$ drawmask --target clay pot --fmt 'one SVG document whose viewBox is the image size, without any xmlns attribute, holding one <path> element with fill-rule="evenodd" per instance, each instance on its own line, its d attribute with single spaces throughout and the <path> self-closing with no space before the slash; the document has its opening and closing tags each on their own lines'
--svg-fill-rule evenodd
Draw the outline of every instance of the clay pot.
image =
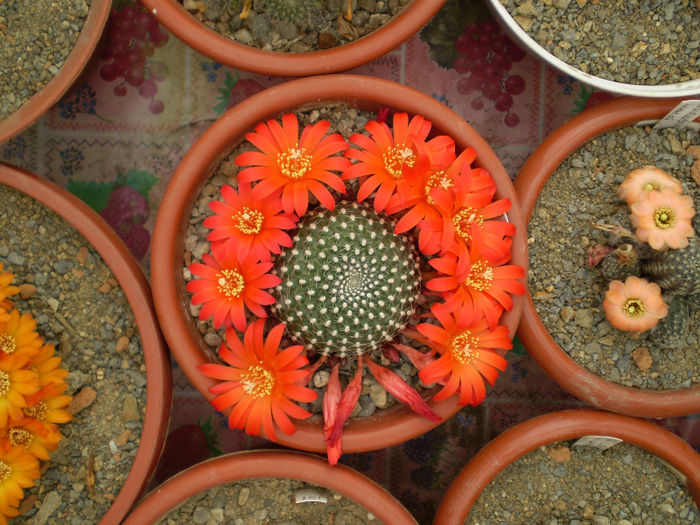
<svg viewBox="0 0 700 525">
<path fill-rule="evenodd" d="M 407 510 L 389 493 L 373 481 L 348 467 L 341 465 L 330 467 L 322 458 L 298 452 L 268 450 L 229 454 L 197 464 L 177 474 L 150 493 L 128 516 L 123 525 L 144 525 L 154 523 L 187 499 L 210 488 L 238 480 L 256 478 L 282 478 L 298 480 L 314 484 L 344 495 L 364 507 L 383 523 L 395 525 L 413 525 L 417 523 Z"/>
<path fill-rule="evenodd" d="M 700 504 L 700 455 L 682 439 L 655 424 L 639 419 L 603 412 L 588 410 L 571 410 L 552 413 L 534 418 L 507 430 L 483 448 L 460 472 L 448 490 L 436 514 L 434 525 L 461 525 L 483 490 L 501 471 L 518 458 L 541 446 L 559 441 L 574 439 L 589 435 L 599 435 L 616 437 L 656 455 L 687 476 L 687 488 L 696 502 Z"/>
<path fill-rule="evenodd" d="M 184 235 L 195 199 L 216 165 L 229 150 L 243 140 L 244 135 L 258 123 L 267 119 L 280 117 L 283 113 L 324 103 L 342 101 L 373 112 L 384 106 L 413 115 L 420 114 L 433 123 L 435 129 L 454 138 L 459 151 L 471 144 L 477 151 L 476 165 L 486 169 L 495 179 L 498 189 L 496 198 L 509 197 L 514 204 L 507 218 L 517 225 L 517 234 L 513 241 L 512 262 L 527 269 L 527 250 L 519 205 L 508 175 L 493 151 L 479 134 L 455 113 L 429 96 L 407 87 L 390 81 L 356 75 L 328 75 L 296 80 L 268 89 L 249 98 L 227 112 L 200 137 L 183 159 L 168 186 L 159 209 L 152 242 L 151 271 L 154 300 L 170 350 L 192 383 L 209 401 L 214 397 L 207 390 L 217 382 L 199 373 L 197 366 L 208 362 L 207 354 L 208 348 L 189 313 L 189 299 L 182 276 Z M 350 452 L 376 450 L 409 440 L 430 430 L 437 424 L 415 414 L 405 406 L 399 405 L 368 418 L 350 420 L 343 430 L 343 451 Z M 277 438 L 288 447 L 317 452 L 325 452 L 325 443 L 320 420 L 297 421 L 297 432 L 290 436 L 280 432 Z M 523 297 L 514 297 L 515 307 L 503 317 L 501 323 L 507 325 L 512 336 L 520 319 Z M 449 418 L 461 408 L 454 397 L 439 403 L 430 402 L 432 409 L 443 418 Z"/>
<path fill-rule="evenodd" d="M 153 308 L 148 283 L 136 261 L 116 233 L 89 206 L 73 195 L 45 179 L 0 163 L 0 183 L 16 189 L 35 199 L 59 215 L 83 235 L 91 244 L 109 267 L 125 294 L 137 324 L 145 357 L 147 387 L 145 417 L 139 446 L 130 471 L 120 491 L 110 508 L 100 521 L 101 525 L 118 524 L 146 487 L 160 457 L 169 421 L 172 392 L 171 366 Z"/>
<path fill-rule="evenodd" d="M 597 407 L 624 414 L 645 417 L 670 417 L 684 415 L 700 411 L 700 384 L 683 389 L 660 391 L 628 387 L 607 381 L 587 370 L 572 359 L 553 339 L 537 314 L 532 298 L 528 291 L 518 335 L 530 354 L 545 371 L 549 375 L 564 388 L 579 398 Z M 621 98 L 604 102 L 575 116 L 547 137 L 529 158 L 515 180 L 515 186 L 528 221 L 541 190 L 550 176 L 569 154 L 591 139 L 606 132 L 648 120 L 657 120 L 668 114 L 682 99 L 651 100 L 632 98 Z"/>
<path fill-rule="evenodd" d="M 344 71 L 361 65 L 381 56 L 398 46 L 422 28 L 440 8 L 445 0 L 415 0 L 388 23 L 362 38 L 342 46 L 334 48 L 304 53 L 288 53 L 265 51 L 236 42 L 208 28 L 193 16 L 176 0 L 142 0 L 144 5 L 155 15 L 158 21 L 184 42 L 202 54 L 221 63 L 247 71 L 278 76 L 304 76 Z"/>
<path fill-rule="evenodd" d="M 66 93 L 82 72 L 98 43 L 110 12 L 111 0 L 93 0 L 82 30 L 73 48 L 60 70 L 46 86 L 35 94 L 18 109 L 3 120 L 0 120 L 0 144 L 22 131 L 37 120 Z"/>
</svg>

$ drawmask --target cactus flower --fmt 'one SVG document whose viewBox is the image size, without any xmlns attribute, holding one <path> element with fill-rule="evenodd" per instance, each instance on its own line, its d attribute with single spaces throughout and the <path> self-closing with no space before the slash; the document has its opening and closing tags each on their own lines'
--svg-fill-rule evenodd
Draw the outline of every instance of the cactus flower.
<svg viewBox="0 0 700 525">
<path fill-rule="evenodd" d="M 668 312 L 668 307 L 662 298 L 660 286 L 635 276 L 629 276 L 624 282 L 617 280 L 610 282 L 608 290 L 605 295 L 603 306 L 608 320 L 614 328 L 627 331 L 645 331 L 654 327 L 660 319 L 665 317 Z"/>
<path fill-rule="evenodd" d="M 0 445 L 0 521 L 6 522 L 6 518 L 18 516 L 17 506 L 24 495 L 23 489 L 32 487 L 35 481 L 40 477 L 39 464 L 38 460 L 22 446 L 12 446 L 9 440 L 1 440 Z"/>
<path fill-rule="evenodd" d="M 675 249 L 687 247 L 690 237 L 694 237 L 694 231 L 691 220 L 695 214 L 693 200 L 688 195 L 681 195 L 671 188 L 667 188 L 660 191 L 648 192 L 631 205 L 632 221 L 637 228 L 635 232 L 637 238 L 643 242 L 647 242 L 655 250 L 663 251 L 669 248 Z"/>
<path fill-rule="evenodd" d="M 8 310 L 12 307 L 12 303 L 6 298 L 16 294 L 19 292 L 19 287 L 11 285 L 15 275 L 8 271 L 3 271 L 3 265 L 0 261 L 0 317 L 5 313 L 1 310 Z"/>
<path fill-rule="evenodd" d="M 630 171 L 618 188 L 617 192 L 619 197 L 624 200 L 630 205 L 638 201 L 642 196 L 650 191 L 660 191 L 669 187 L 678 194 L 682 194 L 683 190 L 680 182 L 674 177 L 663 170 L 654 166 L 644 166 L 644 167 Z"/>
</svg>

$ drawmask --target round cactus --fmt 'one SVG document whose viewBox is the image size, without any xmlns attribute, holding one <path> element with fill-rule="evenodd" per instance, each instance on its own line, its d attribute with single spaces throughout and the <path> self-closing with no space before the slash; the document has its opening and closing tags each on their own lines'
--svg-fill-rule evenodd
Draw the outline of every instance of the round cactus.
<svg viewBox="0 0 700 525">
<path fill-rule="evenodd" d="M 320 208 L 306 215 L 301 222 L 293 246 L 279 257 L 274 271 L 283 281 L 275 290 L 277 301 L 276 310 L 281 321 L 285 322 L 293 339 L 318 352 L 343 357 L 350 354 L 361 354 L 374 349 L 393 338 L 398 330 L 404 327 L 414 310 L 421 288 L 419 264 L 409 240 L 393 233 L 394 223 L 373 211 L 370 207 L 353 202 L 338 204 L 333 212 Z"/>
<path fill-rule="evenodd" d="M 700 238 L 696 235 L 690 239 L 689 243 L 685 248 L 653 253 L 650 257 L 641 262 L 642 275 L 655 282 L 668 294 L 686 296 L 700 293 Z"/>
</svg>

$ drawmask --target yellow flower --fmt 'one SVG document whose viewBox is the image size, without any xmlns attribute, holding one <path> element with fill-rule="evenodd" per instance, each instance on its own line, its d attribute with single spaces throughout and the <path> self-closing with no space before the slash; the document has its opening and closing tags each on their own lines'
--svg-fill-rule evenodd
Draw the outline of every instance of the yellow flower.
<svg viewBox="0 0 700 525">
<path fill-rule="evenodd" d="M 64 409 L 71 401 L 73 397 L 62 394 L 68 386 L 64 383 L 60 385 L 50 383 L 35 393 L 27 397 L 27 404 L 23 411 L 24 415 L 35 418 L 43 424 L 48 425 L 53 423 L 58 424 L 64 423 L 72 419 L 72 415 Z"/>
<path fill-rule="evenodd" d="M 41 337 L 36 331 L 36 323 L 30 314 L 26 313 L 20 316 L 19 310 L 13 309 L 8 312 L 8 316 L 4 321 L 0 319 L 0 361 L 6 356 L 13 355 L 22 356 L 26 361 L 37 354 L 43 342 Z"/>
<path fill-rule="evenodd" d="M 64 383 L 64 379 L 68 374 L 68 370 L 59 367 L 62 359 L 54 354 L 55 349 L 53 344 L 46 344 L 41 347 L 36 355 L 30 360 L 30 366 L 35 372 L 40 381 L 41 388 L 50 383 L 60 385 Z"/>
<path fill-rule="evenodd" d="M 46 425 L 34 418 L 25 417 L 21 421 L 13 423 L 6 430 L 7 434 L 7 438 L 13 446 L 22 446 L 30 453 L 39 459 L 44 460 L 50 460 L 50 452 L 56 449 L 62 437 L 57 425 L 51 424 Z"/>
<path fill-rule="evenodd" d="M 9 440 L 4 440 L 0 446 L 0 518 L 14 517 L 18 515 L 17 505 L 24 496 L 23 488 L 28 488 L 34 485 L 34 480 L 38 479 L 40 475 L 38 460 L 21 446 L 12 446 Z"/>
<path fill-rule="evenodd" d="M 623 182 L 620 185 L 617 192 L 619 197 L 624 200 L 630 205 L 638 201 L 642 196 L 650 191 L 662 191 L 663 189 L 670 188 L 678 194 L 682 194 L 683 190 L 680 182 L 675 178 L 666 172 L 654 166 L 644 166 L 644 167 L 630 171 Z"/>
<path fill-rule="evenodd" d="M 0 427 L 7 427 L 8 419 L 19 420 L 23 417 L 22 409 L 27 406 L 26 397 L 36 393 L 39 389 L 39 380 L 34 371 L 23 368 L 26 363 L 26 357 L 19 355 L 10 355 L 0 359 Z"/>
<path fill-rule="evenodd" d="M 12 303 L 5 298 L 17 294 L 20 289 L 16 286 L 12 286 L 11 283 L 14 279 L 14 275 L 8 271 L 3 271 L 3 265 L 0 261 L 0 306 L 8 310 L 12 307 Z"/>
<path fill-rule="evenodd" d="M 693 200 L 688 195 L 680 195 L 670 188 L 659 191 L 651 191 L 641 196 L 638 201 L 630 205 L 632 223 L 637 227 L 635 234 L 640 241 L 647 242 L 653 249 L 662 251 L 669 248 L 676 249 L 686 247 L 694 233 L 691 220 L 695 213 Z"/>
</svg>

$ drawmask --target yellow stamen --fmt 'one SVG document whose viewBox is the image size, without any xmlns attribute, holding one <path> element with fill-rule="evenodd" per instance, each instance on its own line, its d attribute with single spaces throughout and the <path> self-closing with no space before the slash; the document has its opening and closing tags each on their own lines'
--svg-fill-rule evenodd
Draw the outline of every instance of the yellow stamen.
<svg viewBox="0 0 700 525">
<path fill-rule="evenodd" d="M 260 366 L 256 366 L 249 367 L 248 371 L 242 373 L 241 376 L 240 381 L 243 386 L 245 393 L 257 399 L 269 396 L 274 385 L 274 378 L 270 371 Z"/>
<path fill-rule="evenodd" d="M 493 274 L 493 268 L 488 265 L 486 261 L 482 259 L 473 263 L 469 274 L 465 280 L 463 285 L 481 291 L 486 291 L 490 289 L 494 277 Z"/>
<path fill-rule="evenodd" d="M 389 148 L 383 155 L 385 169 L 396 179 L 402 178 L 403 170 L 404 165 L 412 168 L 415 164 L 415 155 L 412 149 L 405 145 L 399 145 Z"/>
<path fill-rule="evenodd" d="M 626 316 L 633 318 L 638 318 L 643 316 L 646 310 L 646 309 L 642 300 L 637 298 L 629 298 L 624 304 L 622 308 Z"/>
<path fill-rule="evenodd" d="M 235 298 L 239 297 L 245 286 L 245 282 L 243 276 L 238 271 L 231 269 L 224 269 L 217 274 L 217 291 L 228 298 Z"/>
<path fill-rule="evenodd" d="M 282 174 L 292 179 L 297 179 L 302 178 L 311 168 L 312 162 L 312 156 L 307 154 L 305 148 L 295 148 L 291 148 L 284 152 L 277 153 L 277 162 Z"/>
<path fill-rule="evenodd" d="M 3 371 L 0 371 L 0 396 L 5 396 L 9 392 L 10 386 L 10 378 L 9 374 Z"/>
<path fill-rule="evenodd" d="M 458 361 L 463 364 L 469 364 L 478 359 L 479 355 L 478 347 L 479 343 L 479 339 L 473 335 L 470 331 L 467 330 L 455 336 L 450 340 L 449 347 L 452 356 Z"/>
<path fill-rule="evenodd" d="M 0 482 L 7 480 L 11 475 L 12 471 L 11 467 L 6 463 L 5 462 L 0 460 Z"/>
<path fill-rule="evenodd" d="M 664 206 L 655 210 L 653 215 L 656 226 L 661 229 L 667 229 L 672 227 L 676 223 L 677 217 L 674 210 L 668 206 Z"/>
<path fill-rule="evenodd" d="M 245 234 L 256 234 L 260 232 L 264 218 L 264 216 L 260 211 L 251 209 L 247 207 L 244 207 L 231 218 L 238 223 L 234 225 L 238 230 Z"/>
<path fill-rule="evenodd" d="M 15 427 L 9 430 L 9 438 L 12 445 L 15 446 L 21 445 L 27 447 L 31 444 L 33 438 L 32 434 L 24 429 Z"/>
<path fill-rule="evenodd" d="M 24 410 L 25 414 L 31 417 L 33 417 L 41 421 L 45 420 L 48 412 L 48 407 L 44 401 L 41 401 L 35 405 L 31 407 L 25 407 Z"/>
<path fill-rule="evenodd" d="M 483 216 L 471 207 L 463 208 L 458 211 L 452 219 L 452 222 L 455 228 L 456 233 L 465 241 L 469 241 L 471 238 L 470 228 L 472 224 L 476 224 L 481 225 L 484 221 Z"/>
<path fill-rule="evenodd" d="M 656 191 L 660 191 L 661 187 L 659 184 L 654 181 L 648 181 L 642 186 L 642 190 L 647 192 L 652 190 Z"/>
<path fill-rule="evenodd" d="M 443 171 L 436 171 L 430 175 L 424 189 L 427 202 L 432 205 L 434 202 L 430 194 L 432 189 L 437 188 L 444 190 L 448 190 L 454 186 L 452 179 Z"/>
<path fill-rule="evenodd" d="M 4 333 L 0 335 L 0 350 L 5 353 L 9 354 L 13 353 L 16 349 L 16 342 L 14 337 L 9 334 Z"/>
</svg>

